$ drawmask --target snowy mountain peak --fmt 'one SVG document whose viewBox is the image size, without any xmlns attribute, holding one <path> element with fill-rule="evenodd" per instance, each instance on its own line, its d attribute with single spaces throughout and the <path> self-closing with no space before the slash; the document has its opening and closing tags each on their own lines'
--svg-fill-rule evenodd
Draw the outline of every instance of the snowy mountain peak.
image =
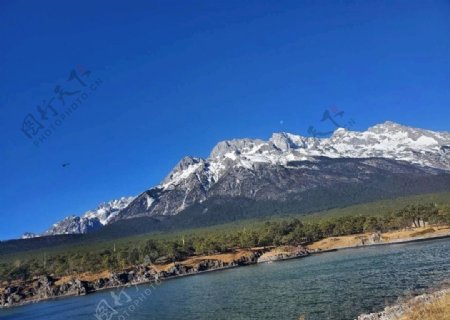
<svg viewBox="0 0 450 320">
<path fill-rule="evenodd" d="M 348 129 L 344 128 L 339 128 L 335 130 L 332 136 L 333 137 L 341 137 L 345 135 L 350 132 Z"/>
<path fill-rule="evenodd" d="M 102 225 L 106 224 L 121 210 L 127 206 L 130 202 L 134 200 L 135 197 L 122 197 L 116 200 L 112 200 L 108 202 L 101 203 L 96 209 L 88 211 L 81 217 L 87 219 L 92 219 L 97 218 Z"/>
<path fill-rule="evenodd" d="M 269 140 L 269 144 L 271 142 L 274 146 L 280 150 L 285 152 L 291 150 L 291 148 L 306 148 L 308 143 L 308 140 L 312 138 L 307 138 L 288 133 L 283 132 L 281 133 L 274 133 Z M 312 139 L 311 142 L 313 142 Z"/>
<path fill-rule="evenodd" d="M 102 203 L 95 209 L 87 211 L 81 216 L 71 215 L 56 223 L 42 234 L 37 234 L 28 232 L 22 235 L 22 239 L 34 238 L 35 237 L 62 234 L 81 234 L 96 230 L 107 224 L 117 215 L 120 210 L 124 209 L 127 205 L 133 201 L 135 197 L 121 197 L 123 198 Z"/>
<path fill-rule="evenodd" d="M 165 179 L 166 184 L 176 176 L 179 183 L 191 175 L 205 174 L 209 180 L 217 181 L 230 168 L 240 167 L 251 169 L 259 163 L 263 163 L 275 165 L 285 165 L 292 161 L 300 161 L 309 160 L 315 157 L 344 158 L 371 158 L 375 157 L 406 161 L 418 165 L 441 169 L 450 170 L 450 160 L 448 156 L 450 148 L 450 134 L 445 132 L 437 132 L 405 126 L 391 121 L 387 121 L 381 124 L 376 125 L 363 132 L 353 131 L 342 128 L 337 129 L 330 138 L 315 138 L 302 136 L 284 132 L 274 133 L 268 141 L 257 139 L 236 139 L 219 142 L 213 149 L 208 159 L 200 159 L 185 161 L 186 166 L 177 165 L 175 172 L 171 179 Z"/>
<path fill-rule="evenodd" d="M 183 181 L 197 169 L 203 166 L 206 160 L 200 158 L 190 157 L 185 157 L 177 164 L 161 183 L 159 188 L 167 188 L 171 186 L 179 185 L 178 184 Z"/>
<path fill-rule="evenodd" d="M 388 130 L 393 130 L 401 128 L 408 128 L 408 127 L 392 121 L 387 120 L 389 121 L 382 122 L 384 123 L 377 124 L 373 126 L 368 129 L 369 131 L 374 128 L 378 128 Z"/>
<path fill-rule="evenodd" d="M 224 156 L 227 154 L 246 152 L 250 152 L 256 148 L 260 145 L 264 143 L 264 141 L 257 139 L 252 139 L 244 138 L 242 139 L 238 139 L 222 141 L 217 144 L 212 150 L 209 158 L 213 159 L 214 158 L 219 158 Z"/>
</svg>

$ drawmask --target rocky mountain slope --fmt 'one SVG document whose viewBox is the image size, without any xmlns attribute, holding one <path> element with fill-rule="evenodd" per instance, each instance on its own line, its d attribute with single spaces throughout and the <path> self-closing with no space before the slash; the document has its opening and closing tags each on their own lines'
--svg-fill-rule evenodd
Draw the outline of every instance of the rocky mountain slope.
<svg viewBox="0 0 450 320">
<path fill-rule="evenodd" d="M 219 142 L 215 147 L 207 159 L 188 157 L 181 160 L 161 184 L 142 193 L 113 219 L 113 221 L 142 216 L 170 216 L 175 215 L 195 204 L 199 204 L 213 197 L 237 197 L 259 200 L 283 200 L 293 194 L 338 183 L 357 183 L 366 182 L 381 174 L 380 169 L 386 175 L 402 173 L 406 176 L 410 174 L 435 175 L 450 170 L 450 134 L 408 127 L 391 122 L 387 122 L 370 128 L 364 132 L 354 132 L 339 128 L 330 138 L 321 139 L 299 136 L 287 133 L 276 133 L 267 141 L 255 139 L 243 139 Z M 351 159 L 359 159 L 359 163 L 351 162 Z"/>
</svg>

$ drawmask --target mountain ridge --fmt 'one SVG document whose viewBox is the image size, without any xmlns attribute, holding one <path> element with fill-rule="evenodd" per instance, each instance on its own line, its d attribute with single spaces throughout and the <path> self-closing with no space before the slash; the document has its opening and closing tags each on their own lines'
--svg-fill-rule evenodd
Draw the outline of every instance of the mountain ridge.
<svg viewBox="0 0 450 320">
<path fill-rule="evenodd" d="M 97 230 L 105 225 L 125 219 L 141 217 L 156 217 L 175 216 L 192 206 L 200 204 L 212 197 L 240 197 L 257 200 L 276 200 L 284 198 L 283 191 L 287 194 L 301 193 L 323 184 L 333 188 L 332 183 L 336 183 L 340 180 L 354 180 L 353 183 L 361 183 L 362 179 L 348 172 L 342 176 L 332 170 L 333 174 L 328 180 L 323 177 L 325 168 L 331 163 L 335 166 L 340 166 L 338 162 L 324 159 L 342 159 L 350 163 L 352 159 L 385 159 L 399 162 L 394 165 L 381 161 L 373 161 L 372 165 L 379 168 L 374 169 L 365 163 L 351 164 L 360 176 L 364 176 L 364 170 L 372 170 L 374 174 L 387 175 L 383 168 L 391 166 L 390 170 L 400 170 L 401 163 L 408 163 L 408 175 L 421 167 L 420 175 L 436 175 L 440 172 L 450 172 L 450 133 L 433 131 L 406 126 L 390 121 L 370 127 L 365 131 L 351 131 L 340 127 L 328 138 L 306 137 L 285 132 L 275 133 L 267 140 L 245 138 L 221 141 L 216 144 L 207 158 L 193 157 L 185 157 L 179 161 L 161 183 L 147 190 L 123 205 L 102 221 L 93 213 L 78 217 L 67 217 L 59 223 L 58 228 L 48 230 L 45 235 L 65 233 L 85 233 Z M 279 189 L 274 189 L 270 185 L 277 185 Z M 309 185 L 303 184 L 307 180 Z"/>
<path fill-rule="evenodd" d="M 289 167 L 290 163 L 306 161 L 313 161 L 319 157 L 338 158 L 383 158 L 404 161 L 415 165 L 450 171 L 450 165 L 449 153 L 444 148 L 450 145 L 450 133 L 433 131 L 408 127 L 387 120 L 385 123 L 376 125 L 363 132 L 350 131 L 343 128 L 337 129 L 330 138 L 321 138 L 305 137 L 287 133 L 274 133 L 268 141 L 247 138 L 222 141 L 217 144 L 206 159 L 191 157 L 186 157 L 181 160 L 160 184 L 150 189 L 142 194 L 145 199 L 139 196 L 134 200 L 135 210 L 127 209 L 129 218 L 139 215 L 139 211 L 145 215 L 163 215 L 175 215 L 194 203 L 205 201 L 208 192 L 225 174 L 229 174 L 230 170 L 246 169 L 252 171 L 257 171 L 259 167 L 266 165 Z M 172 201 L 161 201 L 171 190 L 180 193 L 185 197 L 180 201 L 173 201 L 175 197 L 170 197 Z M 127 215 L 122 212 L 114 219 L 127 218 Z"/>
<path fill-rule="evenodd" d="M 103 226 L 109 223 L 114 216 L 118 214 L 119 211 L 127 206 L 136 197 L 121 197 L 120 199 L 103 202 L 95 209 L 86 211 L 82 216 L 70 215 L 55 223 L 47 230 L 40 234 L 29 232 L 24 233 L 21 238 L 24 239 L 28 239 L 43 236 L 67 234 L 82 234 L 98 230 Z"/>
</svg>

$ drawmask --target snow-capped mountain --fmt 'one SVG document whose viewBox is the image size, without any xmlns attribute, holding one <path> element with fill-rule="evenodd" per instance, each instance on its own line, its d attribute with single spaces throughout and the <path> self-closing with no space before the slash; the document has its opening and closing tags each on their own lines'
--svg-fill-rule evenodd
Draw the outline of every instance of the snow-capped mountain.
<svg viewBox="0 0 450 320">
<path fill-rule="evenodd" d="M 213 150 L 208 160 L 214 164 L 216 180 L 227 167 L 219 164 L 231 159 L 234 165 L 251 168 L 254 163 L 267 163 L 279 165 L 285 165 L 291 161 L 299 161 L 308 160 L 314 157 L 347 158 L 369 158 L 378 157 L 399 160 L 440 169 L 450 170 L 450 133 L 444 132 L 436 132 L 408 127 L 391 122 L 387 122 L 370 128 L 364 132 L 349 131 L 343 128 L 337 129 L 331 137 L 321 139 L 309 137 L 304 137 L 287 133 L 276 133 L 267 141 L 244 139 L 220 142 Z"/>
<path fill-rule="evenodd" d="M 405 162 L 411 165 L 429 173 L 426 168 L 434 169 L 433 174 L 437 174 L 438 170 L 450 171 L 450 132 L 437 132 L 405 126 L 391 122 L 386 122 L 370 128 L 363 132 L 350 131 L 342 128 L 336 130 L 330 138 L 321 138 L 305 137 L 288 133 L 274 133 L 268 141 L 256 139 L 241 139 L 218 142 L 207 159 L 188 157 L 181 160 L 164 180 L 157 186 L 141 194 L 112 220 L 117 220 L 142 216 L 169 216 L 176 215 L 190 206 L 204 201 L 214 196 L 242 197 L 259 200 L 279 198 L 281 194 L 266 191 L 278 183 L 286 191 L 298 192 L 316 185 L 304 186 L 302 181 L 307 181 L 305 172 L 299 169 L 308 169 L 310 174 L 319 177 L 320 159 L 324 157 L 332 159 L 372 159 L 379 158 Z M 291 186 L 279 182 L 281 178 L 296 184 Z M 386 162 L 375 164 L 381 166 L 389 166 Z M 371 162 L 370 161 L 360 162 L 361 166 Z M 287 177 L 282 172 L 290 172 Z M 252 181 L 253 185 L 248 185 L 248 181 Z M 304 176 L 295 178 L 299 174 Z"/>
<path fill-rule="evenodd" d="M 25 233 L 22 237 L 22 239 L 26 239 L 41 236 L 45 236 L 63 234 L 82 234 L 97 230 L 108 223 L 117 215 L 119 211 L 125 208 L 136 197 L 123 197 L 117 200 L 114 200 L 100 204 L 96 209 L 85 212 L 81 217 L 73 215 L 69 216 L 58 222 L 52 225 L 53 226 L 41 234 Z"/>
<path fill-rule="evenodd" d="M 120 210 L 124 209 L 127 205 L 133 201 L 135 197 L 129 196 L 131 197 L 123 197 L 117 200 L 114 200 L 100 204 L 96 209 L 88 211 L 82 217 L 89 220 L 98 219 L 101 225 L 106 225 L 117 215 Z"/>
<path fill-rule="evenodd" d="M 160 184 L 135 197 L 124 198 L 103 204 L 79 217 L 71 215 L 53 226 L 42 235 L 86 233 L 120 220 L 142 217 L 152 217 L 163 220 L 173 216 L 199 220 L 207 219 L 207 215 L 217 215 L 209 220 L 217 222 L 247 217 L 252 213 L 305 212 L 367 201 L 413 194 L 450 190 L 450 133 L 407 127 L 390 121 L 374 126 L 363 132 L 350 131 L 342 128 L 337 129 L 330 138 L 305 137 L 288 133 L 274 133 L 269 140 L 251 139 L 239 139 L 219 142 L 213 149 L 208 158 L 186 157 L 180 161 Z M 225 210 L 230 219 L 219 218 L 217 213 Z M 28 238 L 36 235 L 27 233 Z"/>
<path fill-rule="evenodd" d="M 337 129 L 331 137 L 322 139 L 310 137 L 305 137 L 287 133 L 274 133 L 268 141 L 253 139 L 241 139 L 219 142 L 212 151 L 208 159 L 193 158 L 189 157 L 182 160 L 157 188 L 170 189 L 185 182 L 191 175 L 196 175 L 199 168 L 204 167 L 209 185 L 219 180 L 230 167 L 240 167 L 251 169 L 261 163 L 286 166 L 289 162 L 310 160 L 316 157 L 345 158 L 371 158 L 375 157 L 400 160 L 428 167 L 450 170 L 450 133 L 444 132 L 437 132 L 407 127 L 391 122 L 387 122 L 370 128 L 364 132 L 349 131 L 343 128 Z"/>
</svg>

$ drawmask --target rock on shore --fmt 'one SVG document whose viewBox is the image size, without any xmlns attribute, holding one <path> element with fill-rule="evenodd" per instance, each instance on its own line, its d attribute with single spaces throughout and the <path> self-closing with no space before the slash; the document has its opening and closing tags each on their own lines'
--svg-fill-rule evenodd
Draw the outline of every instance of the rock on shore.
<svg viewBox="0 0 450 320">
<path fill-rule="evenodd" d="M 261 255 L 258 259 L 258 263 L 261 263 L 281 260 L 285 260 L 300 257 L 306 256 L 309 254 L 308 252 L 304 247 L 300 246 L 282 246 L 284 247 L 279 247 L 272 250 Z"/>
<path fill-rule="evenodd" d="M 360 315 L 356 320 L 397 320 L 407 313 L 413 310 L 414 307 L 418 305 L 429 304 L 434 302 L 445 295 L 450 294 L 450 289 L 445 289 L 429 294 L 424 294 L 416 297 L 403 303 L 400 303 L 396 305 L 386 307 L 382 312 Z"/>
<path fill-rule="evenodd" d="M 188 260 L 189 263 L 183 262 L 170 263 L 162 266 L 153 264 L 136 266 L 128 268 L 119 272 L 105 272 L 102 274 L 91 277 L 87 280 L 81 276 L 77 276 L 58 278 L 47 275 L 34 278 L 29 281 L 10 284 L 4 288 L 0 288 L 0 308 L 20 305 L 58 297 L 84 295 L 104 289 L 111 288 L 133 284 L 138 284 L 152 282 L 174 277 L 195 274 L 206 271 L 218 270 L 233 267 L 252 264 L 256 263 L 262 252 L 253 252 L 249 251 L 230 260 L 226 261 L 220 259 L 207 257 Z"/>
</svg>

